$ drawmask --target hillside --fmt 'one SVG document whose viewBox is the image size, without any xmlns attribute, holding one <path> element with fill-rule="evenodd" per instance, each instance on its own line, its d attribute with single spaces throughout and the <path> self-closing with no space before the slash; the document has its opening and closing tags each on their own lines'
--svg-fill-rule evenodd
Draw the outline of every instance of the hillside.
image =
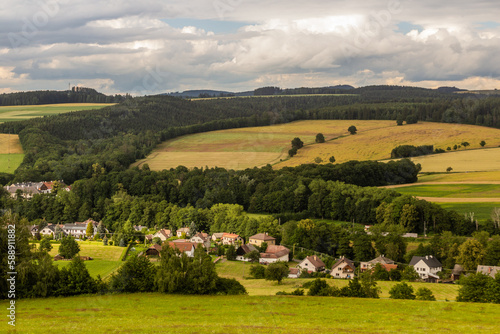
<svg viewBox="0 0 500 334">
<path fill-rule="evenodd" d="M 454 159 L 457 170 L 479 170 L 474 166 L 459 162 L 465 159 L 472 159 L 475 164 L 484 166 L 481 170 L 497 170 L 500 165 L 496 160 L 495 149 L 472 150 L 480 147 L 479 140 L 485 140 L 488 148 L 500 145 L 500 130 L 491 128 L 467 125 L 422 122 L 410 125 L 396 126 L 395 121 L 325 120 L 310 120 L 263 127 L 254 127 L 216 131 L 185 136 L 166 141 L 160 145 L 145 159 L 139 161 L 133 166 L 147 163 L 154 171 L 183 165 L 187 167 L 195 167 L 214 166 L 237 169 L 274 164 L 274 168 L 280 168 L 314 162 L 318 156 L 324 163 L 328 162 L 329 157 L 334 156 L 337 164 L 352 160 L 378 160 L 390 158 L 391 150 L 398 145 L 432 145 L 436 148 L 446 149 L 464 141 L 470 142 L 470 148 L 456 152 L 413 158 L 415 162 L 421 162 L 424 171 L 445 171 L 447 166 L 441 167 L 450 159 Z M 294 157 L 288 159 L 291 139 L 299 136 L 305 145 Z M 326 143 L 315 143 L 315 135 L 322 132 L 326 139 Z M 347 128 L 354 124 L 358 130 L 357 135 L 349 135 Z"/>
</svg>

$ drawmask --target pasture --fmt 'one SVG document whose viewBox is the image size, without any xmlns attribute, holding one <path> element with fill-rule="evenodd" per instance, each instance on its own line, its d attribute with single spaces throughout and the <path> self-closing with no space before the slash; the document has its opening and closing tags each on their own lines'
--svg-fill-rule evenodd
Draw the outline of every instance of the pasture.
<svg viewBox="0 0 500 334">
<path fill-rule="evenodd" d="M 472 212 L 474 213 L 474 216 L 480 224 L 491 218 L 491 214 L 494 208 L 500 208 L 500 202 L 487 202 L 475 203 L 467 202 L 467 198 L 462 202 L 442 202 L 436 201 L 436 204 L 447 210 L 453 210 L 461 214 L 468 214 Z"/>
<path fill-rule="evenodd" d="M 17 121 L 24 120 L 36 117 L 40 117 L 69 112 L 73 111 L 86 110 L 98 109 L 114 104 L 90 103 L 67 103 L 65 104 L 32 105 L 6 106 L 0 106 L 0 122 Z"/>
<path fill-rule="evenodd" d="M 85 261 L 85 264 L 88 269 L 91 276 L 95 278 L 99 275 L 103 278 L 110 274 L 124 263 L 120 259 L 127 248 L 114 246 L 104 246 L 102 242 L 92 241 L 81 241 L 77 243 L 80 245 L 80 256 L 89 256 L 93 258 L 93 260 Z M 53 249 L 48 253 L 52 256 L 58 255 L 59 244 L 53 244 Z M 55 261 L 54 263 L 60 267 L 63 267 L 69 265 L 70 261 Z"/>
<path fill-rule="evenodd" d="M 90 333 L 120 332 L 135 333 L 156 332 L 181 334 L 186 333 L 320 333 L 338 332 L 393 333 L 452 332 L 456 333 L 499 333 L 500 305 L 484 304 L 374 299 L 295 296 L 209 296 L 171 295 L 155 293 L 102 295 L 18 300 L 16 304 L 16 327 L 8 326 L 6 318 L 0 325 L 0 331 L 4 333 L 49 333 L 67 332 Z M 7 301 L 0 301 L 0 307 L 6 315 Z"/>
<path fill-rule="evenodd" d="M 22 162 L 24 158 L 24 154 L 20 153 L 22 154 L 0 154 L 0 173 L 6 173 L 13 174 L 14 172 L 19 166 Z"/>
<path fill-rule="evenodd" d="M 233 169 L 242 169 L 270 164 L 276 167 L 295 166 L 305 163 L 313 163 L 316 158 L 322 159 L 323 163 L 327 163 L 330 157 L 334 156 L 337 164 L 352 160 L 379 160 L 388 159 L 393 148 L 399 145 L 432 145 L 436 148 L 444 149 L 466 141 L 470 143 L 469 148 L 438 155 L 434 158 L 426 157 L 426 161 L 422 163 L 423 171 L 431 171 L 444 172 L 450 165 L 454 171 L 500 170 L 500 156 L 494 147 L 500 145 L 500 129 L 468 125 L 423 122 L 410 125 L 397 126 L 394 121 L 323 120 L 308 120 L 263 127 L 254 127 L 224 130 L 189 135 L 173 139 L 160 144 L 147 158 L 136 162 L 133 166 L 139 166 L 145 162 L 154 170 L 168 169 L 183 165 L 189 168 L 196 167 L 221 167 Z M 288 151 L 291 147 L 291 140 L 298 136 L 305 144 L 292 159 L 288 157 Z M 316 133 L 323 133 L 326 143 L 315 143 Z M 346 129 L 353 124 L 359 129 L 356 135 L 350 135 Z M 476 150 L 481 140 L 485 140 L 487 149 Z"/>
</svg>

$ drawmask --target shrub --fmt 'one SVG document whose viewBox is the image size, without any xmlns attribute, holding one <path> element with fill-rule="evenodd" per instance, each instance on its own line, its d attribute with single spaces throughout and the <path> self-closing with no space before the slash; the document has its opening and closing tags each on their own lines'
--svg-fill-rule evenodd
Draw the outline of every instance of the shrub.
<svg viewBox="0 0 500 334">
<path fill-rule="evenodd" d="M 434 301 L 436 300 L 431 290 L 427 288 L 423 287 L 422 287 L 418 289 L 417 290 L 415 294 L 417 300 L 421 300 Z"/>
<path fill-rule="evenodd" d="M 392 299 L 415 299 L 416 297 L 414 293 L 414 289 L 410 284 L 409 286 L 406 282 L 402 282 L 395 285 L 391 288 L 389 292 L 391 300 Z"/>
<path fill-rule="evenodd" d="M 259 264 L 255 264 L 257 265 L 252 265 L 250 268 L 250 274 L 253 278 L 257 279 L 261 279 L 265 278 L 265 267 Z"/>
</svg>

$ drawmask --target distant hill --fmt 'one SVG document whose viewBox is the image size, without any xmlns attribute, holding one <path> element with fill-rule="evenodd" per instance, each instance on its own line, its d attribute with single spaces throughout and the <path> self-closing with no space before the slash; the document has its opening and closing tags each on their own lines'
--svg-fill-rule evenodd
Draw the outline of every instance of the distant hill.
<svg viewBox="0 0 500 334">
<path fill-rule="evenodd" d="M 202 97 L 200 98 L 206 97 L 204 98 L 213 97 L 219 97 L 242 96 L 254 96 L 253 91 L 241 92 L 234 92 L 215 90 L 210 90 L 207 89 L 203 90 L 189 90 L 181 92 L 176 92 L 164 94 L 161 95 L 167 95 L 176 97 L 189 98 L 195 98 Z"/>
<path fill-rule="evenodd" d="M 456 87 L 452 87 L 445 86 L 441 87 L 438 87 L 436 90 L 443 93 L 450 93 L 459 92 L 468 91 L 464 89 L 460 89 Z"/>
<path fill-rule="evenodd" d="M 125 100 L 128 96 L 116 95 L 112 96 L 103 94 L 91 88 L 79 87 L 73 87 L 72 90 L 60 91 L 53 91 L 49 90 L 43 91 L 33 91 L 9 93 L 0 94 L 0 106 L 31 105 L 53 104 L 70 103 L 119 103 Z"/>
</svg>

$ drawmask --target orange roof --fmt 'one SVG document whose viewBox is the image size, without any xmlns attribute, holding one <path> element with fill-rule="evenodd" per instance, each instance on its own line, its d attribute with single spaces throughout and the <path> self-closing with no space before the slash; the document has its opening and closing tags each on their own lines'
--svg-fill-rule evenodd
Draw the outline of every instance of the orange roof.
<svg viewBox="0 0 500 334">
<path fill-rule="evenodd" d="M 224 233 L 222 237 L 224 238 L 228 238 L 235 239 L 239 237 L 239 235 L 230 233 Z"/>
<path fill-rule="evenodd" d="M 169 246 L 175 249 L 176 248 L 180 250 L 182 252 L 191 251 L 195 246 L 193 243 L 189 242 L 169 242 Z"/>
</svg>

